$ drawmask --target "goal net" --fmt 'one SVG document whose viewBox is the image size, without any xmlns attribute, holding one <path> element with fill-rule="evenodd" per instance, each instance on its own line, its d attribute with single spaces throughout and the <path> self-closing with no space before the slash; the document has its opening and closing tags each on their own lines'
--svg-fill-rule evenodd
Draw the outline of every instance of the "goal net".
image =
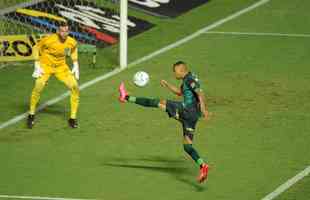
<svg viewBox="0 0 310 200">
<path fill-rule="evenodd" d="M 50 34 L 57 31 L 57 21 L 67 21 L 70 28 L 70 35 L 79 41 L 80 62 L 85 66 L 90 65 L 98 67 L 104 67 L 112 69 L 118 66 L 126 67 L 127 63 L 127 36 L 134 36 L 152 27 L 152 25 L 146 21 L 135 17 L 127 16 L 127 0 L 122 0 L 117 3 L 113 0 L 34 0 L 30 1 L 20 0 L 0 0 L 0 63 L 7 63 L 27 61 L 31 62 L 32 57 L 31 50 L 37 41 L 46 34 Z"/>
</svg>

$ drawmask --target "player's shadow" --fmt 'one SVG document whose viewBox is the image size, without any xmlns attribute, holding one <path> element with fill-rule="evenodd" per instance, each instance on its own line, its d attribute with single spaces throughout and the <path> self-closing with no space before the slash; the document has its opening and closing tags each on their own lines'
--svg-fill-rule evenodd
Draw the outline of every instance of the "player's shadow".
<svg viewBox="0 0 310 200">
<path fill-rule="evenodd" d="M 40 112 L 41 115 L 50 115 L 59 116 L 65 119 L 67 118 L 67 115 L 68 111 L 66 111 L 60 107 L 54 106 L 55 107 L 45 108 L 42 110 Z"/>
<path fill-rule="evenodd" d="M 47 108 L 46 107 L 41 110 L 40 110 L 38 114 L 39 114 L 56 115 L 66 117 L 66 115 L 68 112 L 66 108 L 63 107 L 65 106 L 59 105 L 52 105 Z M 17 106 L 15 105 L 14 104 L 16 110 L 17 108 L 21 113 L 23 112 L 27 112 L 29 109 L 29 104 L 21 104 Z M 38 105 L 41 106 L 41 105 L 42 104 Z"/>
<path fill-rule="evenodd" d="M 124 168 L 139 169 L 149 171 L 162 173 L 167 174 L 171 176 L 176 179 L 176 180 L 186 184 L 194 188 L 196 191 L 201 192 L 207 189 L 193 180 L 192 181 L 193 177 L 189 177 L 189 174 L 192 175 L 191 170 L 188 168 L 179 166 L 185 161 L 178 159 L 172 159 L 160 157 L 148 157 L 150 158 L 125 159 L 124 161 L 124 158 L 118 159 L 114 159 L 109 162 L 104 162 L 103 164 L 104 166 L 115 167 Z M 144 162 L 143 164 L 136 164 L 139 162 Z M 145 164 L 145 162 L 149 162 L 151 163 L 149 164 Z M 120 163 L 119 160 L 123 160 Z M 153 164 L 156 163 L 158 164 Z"/>
</svg>

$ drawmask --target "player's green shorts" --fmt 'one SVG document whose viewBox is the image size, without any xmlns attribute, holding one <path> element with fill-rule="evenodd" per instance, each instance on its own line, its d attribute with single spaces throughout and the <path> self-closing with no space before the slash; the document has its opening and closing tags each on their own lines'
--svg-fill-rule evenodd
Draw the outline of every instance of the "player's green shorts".
<svg viewBox="0 0 310 200">
<path fill-rule="evenodd" d="M 169 117 L 172 117 L 181 122 L 183 127 L 183 132 L 184 136 L 187 135 L 192 139 L 194 130 L 195 130 L 196 125 L 201 115 L 201 113 L 198 107 L 194 107 L 184 108 L 182 102 L 167 100 L 166 109 L 167 114 L 168 112 Z"/>
</svg>

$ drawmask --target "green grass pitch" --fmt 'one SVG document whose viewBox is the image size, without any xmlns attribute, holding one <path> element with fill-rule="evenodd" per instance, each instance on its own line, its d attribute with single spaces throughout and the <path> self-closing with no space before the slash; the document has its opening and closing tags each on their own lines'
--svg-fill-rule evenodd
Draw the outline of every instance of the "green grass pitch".
<svg viewBox="0 0 310 200">
<path fill-rule="evenodd" d="M 122 200 L 259 200 L 274 190 L 280 185 L 310 165 L 309 145 L 310 141 L 310 83 L 310 55 L 309 38 L 293 37 L 237 35 L 203 34 L 198 37 L 180 46 L 82 91 L 79 115 L 80 128 L 76 130 L 69 129 L 66 122 L 69 110 L 69 102 L 68 98 L 47 108 L 38 114 L 36 127 L 32 130 L 27 130 L 23 120 L 0 131 L 0 194 L 78 198 L 88 198 Z M 124 79 L 130 92 L 138 96 L 147 96 L 176 99 L 173 95 L 161 88 L 158 82 L 162 79 L 178 84 L 173 78 L 171 64 L 178 60 L 184 60 L 199 76 L 207 96 L 209 109 L 213 114 L 208 122 L 200 121 L 197 128 L 195 139 L 195 146 L 203 157 L 207 159 L 211 166 L 208 182 L 201 185 L 195 181 L 199 168 L 183 153 L 181 128 L 174 120 L 168 119 L 165 113 L 157 110 L 118 103 L 117 85 Z M 129 60 L 133 61 L 176 41 L 206 26 L 254 3 L 255 0 L 214 0 L 175 19 L 162 19 L 131 11 L 131 15 L 142 17 L 157 25 L 153 29 L 129 40 Z M 272 0 L 268 3 L 211 31 L 233 32 L 278 33 L 310 34 L 309 1 Z M 0 124 L 17 115 L 27 111 L 30 93 L 33 85 L 31 74 L 33 69 L 31 64 L 8 66 L 0 70 Z M 113 69 L 117 64 L 117 46 L 99 51 L 98 67 L 94 69 L 88 66 L 88 62 L 82 61 L 80 83 L 84 83 Z M 280 195 L 276 200 L 310 200 L 310 178 L 305 178 Z M 52 78 L 42 95 L 42 103 L 65 92 L 67 88 Z M 144 70 L 150 74 L 151 80 L 146 88 L 138 88 L 133 85 L 131 80 L 134 73 L 139 70 Z M 82 60 L 87 56 L 81 55 Z"/>
</svg>

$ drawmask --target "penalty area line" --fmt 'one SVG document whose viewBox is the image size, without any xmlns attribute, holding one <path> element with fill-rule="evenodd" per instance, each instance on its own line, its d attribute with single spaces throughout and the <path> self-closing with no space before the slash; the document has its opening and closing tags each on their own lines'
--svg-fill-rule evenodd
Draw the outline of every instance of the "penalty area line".
<svg viewBox="0 0 310 200">
<path fill-rule="evenodd" d="M 288 180 L 277 188 L 272 192 L 267 195 L 263 198 L 260 200 L 272 200 L 277 197 L 291 187 L 299 181 L 301 180 L 310 174 L 310 166 L 304 169 L 304 170 L 300 172 L 295 176 Z"/>
<path fill-rule="evenodd" d="M 264 36 L 281 37 L 287 37 L 304 38 L 309 38 L 310 36 L 310 34 L 303 34 L 285 33 L 272 33 L 254 32 L 235 32 L 217 31 L 207 31 L 209 32 L 205 32 L 205 34 L 212 34 L 225 35 L 229 35 L 246 36 Z"/>
<path fill-rule="evenodd" d="M 88 199 L 74 198 L 70 198 L 54 197 L 49 197 L 33 196 L 27 196 L 11 195 L 0 195 L 0 199 L 4 198 L 7 199 L 23 199 L 40 200 L 96 200 L 94 199 Z"/>
</svg>

